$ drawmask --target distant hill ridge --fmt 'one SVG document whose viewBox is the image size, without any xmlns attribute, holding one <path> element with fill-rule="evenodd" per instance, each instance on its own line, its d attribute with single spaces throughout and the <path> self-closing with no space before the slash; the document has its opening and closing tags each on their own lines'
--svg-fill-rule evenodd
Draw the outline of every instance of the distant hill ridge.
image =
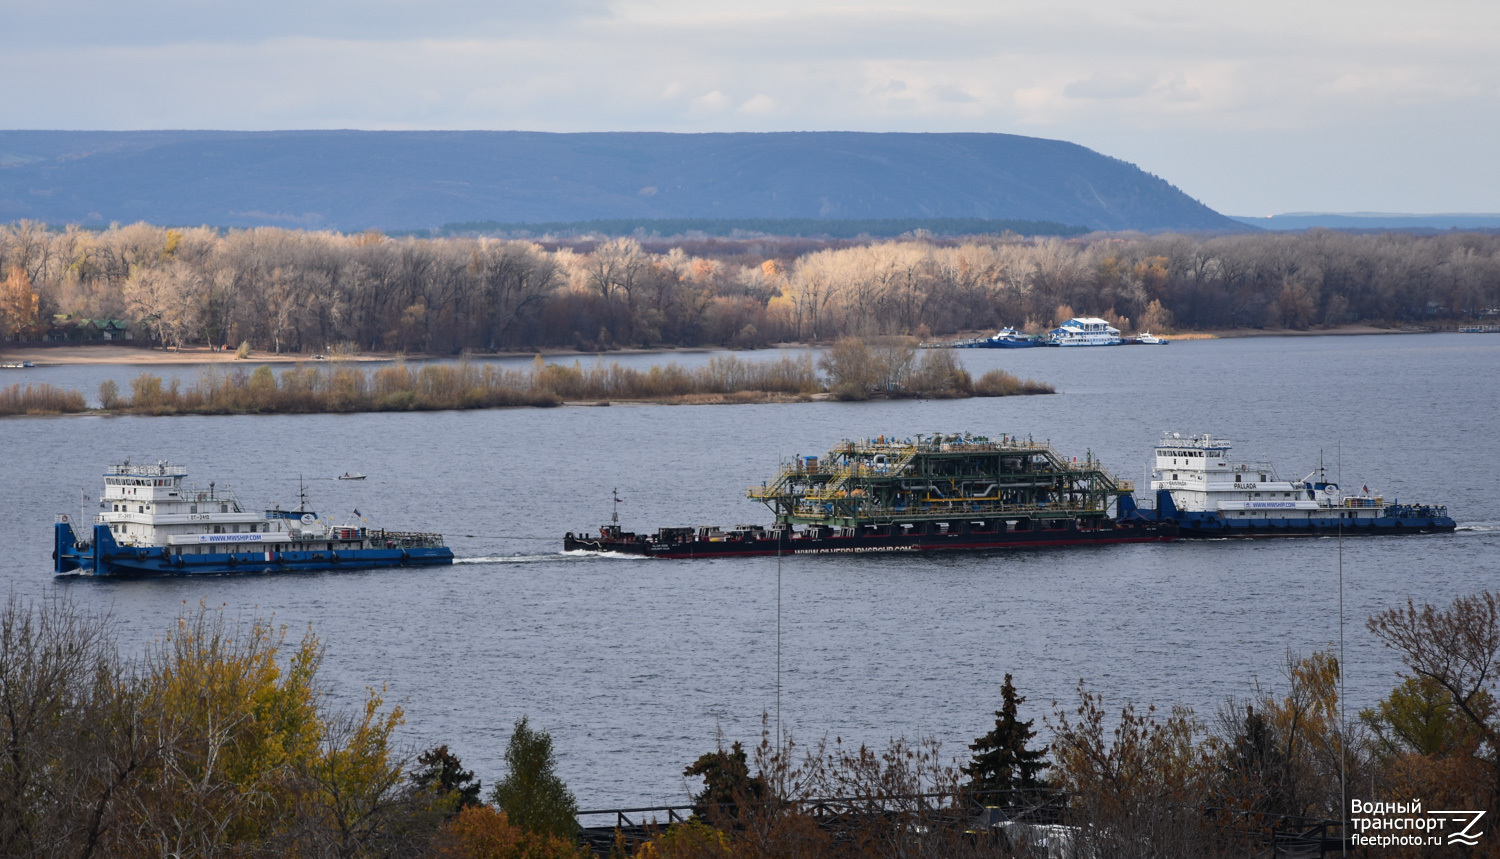
<svg viewBox="0 0 1500 859">
<path fill-rule="evenodd" d="M 1122 161 L 1071 143 L 1005 134 L 810 132 L 688 134 L 625 132 L 557 134 L 533 132 L 223 131 L 74 132 L 70 131 L 0 131 L 0 221 L 26 219 L 92 225 L 142 220 L 160 224 L 228 226 L 274 225 L 339 230 L 419 230 L 457 223 L 575 222 L 605 219 L 807 219 L 834 220 L 953 219 L 1044 221 L 1103 230 L 1245 230 L 1245 226 L 1212 210 L 1163 180 Z"/>
<path fill-rule="evenodd" d="M 836 238 L 897 237 L 922 231 L 937 236 L 1000 235 L 1008 232 L 1024 236 L 1073 236 L 1090 232 L 1089 228 L 1048 221 L 966 218 L 840 219 L 737 218 L 731 219 L 681 218 L 642 218 L 638 219 L 596 219 L 572 222 L 498 222 L 494 221 L 447 223 L 436 229 L 405 231 L 391 231 L 393 235 L 409 234 L 424 237 L 487 235 L 513 238 L 574 237 L 593 235 L 613 236 L 670 237 L 699 235 L 717 237 L 759 236 Z"/>
<path fill-rule="evenodd" d="M 1233 216 L 1236 220 L 1259 229 L 1275 231 L 1295 231 L 1319 228 L 1359 231 L 1409 231 L 1494 230 L 1500 229 L 1500 213 L 1438 213 L 1428 214 L 1361 212 L 1337 213 L 1311 212 L 1292 212 L 1263 217 Z"/>
</svg>

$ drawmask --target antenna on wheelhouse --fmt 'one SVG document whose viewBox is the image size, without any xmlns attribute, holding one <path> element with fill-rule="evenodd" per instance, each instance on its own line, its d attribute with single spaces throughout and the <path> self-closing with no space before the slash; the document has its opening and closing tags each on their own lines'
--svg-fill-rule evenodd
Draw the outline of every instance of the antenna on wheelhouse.
<svg viewBox="0 0 1500 859">
<path fill-rule="evenodd" d="M 622 501 L 618 497 L 618 492 L 617 488 L 612 488 L 612 501 L 613 503 L 611 519 L 611 524 L 617 524 L 619 520 L 618 511 L 618 504 Z"/>
<path fill-rule="evenodd" d="M 302 513 L 306 512 L 307 497 L 303 475 L 299 474 L 299 495 L 298 493 L 299 503 L 298 512 Z"/>
<path fill-rule="evenodd" d="M 1347 724 L 1345 684 L 1346 667 L 1344 645 L 1345 614 L 1344 609 L 1344 589 L 1342 565 L 1342 539 L 1345 510 L 1341 508 L 1337 536 L 1337 565 L 1339 596 L 1339 663 L 1340 751 L 1340 777 L 1341 795 L 1340 814 L 1341 820 L 1347 820 L 1348 815 L 1347 780 Z M 1342 496 L 1341 438 L 1337 447 L 1336 473 Z M 1348 834 L 1346 827 L 1341 827 L 1341 855 L 1347 856 Z"/>
</svg>

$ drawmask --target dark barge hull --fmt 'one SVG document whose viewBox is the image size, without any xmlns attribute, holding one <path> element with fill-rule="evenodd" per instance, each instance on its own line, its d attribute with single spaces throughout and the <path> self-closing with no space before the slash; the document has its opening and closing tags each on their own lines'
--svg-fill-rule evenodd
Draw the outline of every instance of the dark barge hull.
<svg viewBox="0 0 1500 859">
<path fill-rule="evenodd" d="M 675 559 L 754 556 L 886 553 L 993 550 L 1062 547 L 1088 545 L 1167 542 L 1177 538 L 1177 528 L 1173 524 L 1142 521 L 1090 530 L 1067 529 L 982 533 L 932 534 L 895 536 L 882 534 L 836 537 L 808 537 L 799 535 L 778 541 L 770 531 L 762 539 L 689 540 L 662 542 L 643 534 L 622 533 L 591 536 L 568 534 L 564 540 L 564 551 L 609 552 L 647 557 Z"/>
</svg>

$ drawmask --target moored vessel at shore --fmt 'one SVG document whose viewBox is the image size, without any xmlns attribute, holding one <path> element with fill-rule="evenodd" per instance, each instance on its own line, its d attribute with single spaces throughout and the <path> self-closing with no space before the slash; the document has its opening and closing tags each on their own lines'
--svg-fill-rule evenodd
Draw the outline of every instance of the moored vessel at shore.
<svg viewBox="0 0 1500 859">
<path fill-rule="evenodd" d="M 1263 537 L 1274 536 L 1408 534 L 1454 531 L 1456 524 L 1442 505 L 1391 502 L 1364 486 L 1360 494 L 1345 494 L 1338 483 L 1329 481 L 1322 466 L 1299 480 L 1282 480 L 1270 463 L 1234 462 L 1228 457 L 1231 441 L 1206 434 L 1184 438 L 1178 433 L 1165 433 L 1155 448 L 1151 471 L 1151 487 L 1155 492 L 1156 518 L 1176 523 L 1183 537 Z"/>
<path fill-rule="evenodd" d="M 1045 345 L 1042 341 L 1011 327 L 1005 327 L 990 337 L 959 341 L 952 344 L 952 348 L 999 348 L 1003 349 L 1030 348 Z"/>
<path fill-rule="evenodd" d="M 880 438 L 842 442 L 825 457 L 798 457 L 771 480 L 748 490 L 748 498 L 762 502 L 775 514 L 771 527 L 755 525 L 662 528 L 653 534 L 626 532 L 617 524 L 604 525 L 596 535 L 569 532 L 564 539 L 564 550 L 620 553 L 663 558 L 686 558 L 788 554 L 828 554 L 990 549 L 1168 541 L 1176 537 L 1176 525 L 1147 517 L 1135 508 L 1132 483 L 1113 478 L 1088 454 L 1082 462 L 1064 457 L 1049 445 L 1007 435 L 999 437 L 937 434 L 909 439 Z"/>
<path fill-rule="evenodd" d="M 1108 346 L 1120 345 L 1124 342 L 1119 329 L 1112 326 L 1105 320 L 1097 317 L 1076 317 L 1068 320 L 1047 334 L 1048 345 L 1063 347 Z"/>
<path fill-rule="evenodd" d="M 293 511 L 274 509 L 257 512 L 244 508 L 230 488 L 210 483 L 204 488 L 186 486 L 187 469 L 164 462 L 144 466 L 127 462 L 105 472 L 105 493 L 89 534 L 79 535 L 65 514 L 54 524 L 54 562 L 56 574 L 111 576 L 303 571 L 451 564 L 454 556 L 439 534 L 391 531 L 323 521 L 303 504 Z"/>
</svg>

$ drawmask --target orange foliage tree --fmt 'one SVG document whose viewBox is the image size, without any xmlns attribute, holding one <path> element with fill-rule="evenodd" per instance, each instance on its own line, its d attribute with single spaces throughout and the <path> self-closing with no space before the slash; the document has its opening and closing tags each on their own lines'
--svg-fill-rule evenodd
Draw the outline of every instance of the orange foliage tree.
<svg viewBox="0 0 1500 859">
<path fill-rule="evenodd" d="M 550 834 L 531 832 L 511 823 L 506 813 L 487 805 L 467 807 L 443 826 L 434 841 L 430 855 L 444 859 L 582 859 L 589 854 L 565 839 Z"/>
<path fill-rule="evenodd" d="M 20 267 L 12 266 L 0 287 L 0 339 L 23 340 L 39 336 L 42 330 L 39 321 L 40 297 L 33 291 L 30 279 Z"/>
</svg>

